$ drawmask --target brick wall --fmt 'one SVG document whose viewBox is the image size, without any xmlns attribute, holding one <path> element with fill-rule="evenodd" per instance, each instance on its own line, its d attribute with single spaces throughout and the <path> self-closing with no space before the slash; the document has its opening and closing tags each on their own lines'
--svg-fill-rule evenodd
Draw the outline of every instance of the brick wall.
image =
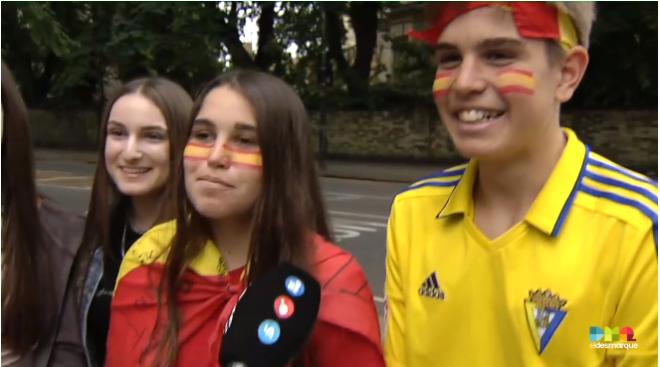
<svg viewBox="0 0 660 367">
<path fill-rule="evenodd" d="M 327 138 L 327 152 L 330 156 L 345 157 L 356 157 L 374 159 L 414 159 L 430 161 L 452 161 L 461 159 L 455 150 L 446 130 L 442 125 L 434 108 L 419 108 L 411 111 L 360 111 L 336 112 L 328 115 L 326 124 Z M 657 150 L 658 146 L 657 111 L 600 111 L 569 111 L 562 114 L 562 125 L 572 128 L 593 150 L 621 164 L 657 177 Z M 314 126 L 314 139 L 318 147 L 318 129 L 319 113 L 311 113 Z"/>
</svg>

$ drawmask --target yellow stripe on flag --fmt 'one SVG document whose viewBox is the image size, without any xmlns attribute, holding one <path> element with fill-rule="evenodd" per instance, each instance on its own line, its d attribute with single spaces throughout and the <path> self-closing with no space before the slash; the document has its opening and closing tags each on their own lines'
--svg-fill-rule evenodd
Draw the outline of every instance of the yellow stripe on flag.
<svg viewBox="0 0 660 367">
<path fill-rule="evenodd" d="M 520 86 L 531 89 L 534 89 L 536 84 L 534 78 L 529 76 L 515 73 L 503 73 L 498 76 L 497 81 L 497 85 L 501 87 L 502 86 L 508 86 L 515 85 Z"/>
<path fill-rule="evenodd" d="M 259 151 L 248 151 L 233 147 L 229 145 L 225 145 L 224 149 L 231 154 L 231 160 L 232 164 L 236 164 L 249 166 L 257 168 L 258 167 L 262 167 L 262 157 Z"/>
<path fill-rule="evenodd" d="M 212 145 L 207 146 L 190 143 L 186 145 L 184 152 L 184 158 L 203 159 L 207 159 L 211 154 L 213 147 Z"/>
</svg>

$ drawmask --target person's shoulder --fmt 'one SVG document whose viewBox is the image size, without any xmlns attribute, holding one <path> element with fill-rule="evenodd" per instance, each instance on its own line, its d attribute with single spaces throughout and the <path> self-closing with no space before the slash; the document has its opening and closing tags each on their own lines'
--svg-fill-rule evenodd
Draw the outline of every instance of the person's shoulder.
<svg viewBox="0 0 660 367">
<path fill-rule="evenodd" d="M 339 288 L 352 287 L 356 284 L 356 287 L 362 286 L 366 279 L 364 272 L 361 266 L 351 253 L 329 242 L 317 235 L 315 239 L 316 248 L 315 265 L 315 272 L 322 288 Z"/>
<path fill-rule="evenodd" d="M 577 205 L 597 213 L 611 217 L 645 230 L 652 226 L 657 226 L 658 200 L 658 187 L 657 182 L 644 175 L 624 167 L 598 154 L 591 152 L 586 162 L 576 201 Z"/>
<path fill-rule="evenodd" d="M 357 260 L 348 252 L 318 236 L 315 241 L 316 245 L 315 275 L 321 286 L 321 305 L 318 319 L 342 330 L 347 330 L 362 335 L 377 346 L 380 339 L 378 319 L 375 307 L 373 295 L 364 272 Z"/>
<path fill-rule="evenodd" d="M 124 259 L 142 264 L 149 263 L 165 258 L 175 234 L 176 234 L 176 220 L 172 220 L 156 225 L 143 234 L 130 248 L 126 254 Z"/>
<path fill-rule="evenodd" d="M 455 187 L 459 182 L 465 171 L 467 163 L 453 166 L 444 170 L 425 177 L 418 180 L 401 191 L 397 194 L 394 200 L 394 204 L 406 201 L 429 198 L 433 198 L 449 196 Z"/>
<path fill-rule="evenodd" d="M 56 202 L 46 197 L 41 197 L 38 208 L 40 220 L 46 235 L 52 239 L 58 247 L 72 256 L 76 255 L 81 242 L 84 225 L 84 217 L 79 214 L 71 212 L 61 206 Z"/>
</svg>

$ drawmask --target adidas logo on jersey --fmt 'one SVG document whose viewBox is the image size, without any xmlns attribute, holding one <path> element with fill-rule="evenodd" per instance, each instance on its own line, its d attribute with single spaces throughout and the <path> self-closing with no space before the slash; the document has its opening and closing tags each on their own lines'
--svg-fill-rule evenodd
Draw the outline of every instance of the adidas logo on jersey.
<svg viewBox="0 0 660 367">
<path fill-rule="evenodd" d="M 445 296 L 444 293 L 440 287 L 437 279 L 436 272 L 432 272 L 434 273 L 430 274 L 420 287 L 418 292 L 420 296 L 423 296 L 433 298 L 440 300 L 444 300 Z"/>
</svg>

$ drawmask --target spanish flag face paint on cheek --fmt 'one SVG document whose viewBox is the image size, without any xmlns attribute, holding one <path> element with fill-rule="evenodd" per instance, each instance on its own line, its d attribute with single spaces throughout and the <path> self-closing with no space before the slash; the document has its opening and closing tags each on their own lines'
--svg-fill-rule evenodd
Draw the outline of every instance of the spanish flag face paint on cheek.
<svg viewBox="0 0 660 367">
<path fill-rule="evenodd" d="M 184 150 L 184 159 L 189 160 L 207 160 L 211 153 L 214 145 L 208 145 L 196 143 L 188 143 Z"/>
<path fill-rule="evenodd" d="M 228 162 L 231 167 L 251 169 L 261 170 L 263 165 L 261 155 L 259 149 L 242 148 L 231 144 L 225 144 L 223 147 L 223 155 L 228 156 Z M 188 143 L 184 151 L 184 159 L 193 161 L 198 160 L 208 160 L 215 146 L 196 143 Z"/>
<path fill-rule="evenodd" d="M 450 86 L 453 82 L 455 78 L 453 72 L 449 71 L 440 71 L 436 73 L 435 80 L 433 84 L 433 94 L 435 99 L 437 99 L 446 96 L 448 92 Z"/>
<path fill-rule="evenodd" d="M 495 80 L 495 84 L 499 92 L 505 95 L 517 93 L 517 94 L 532 95 L 535 93 L 536 81 L 531 71 L 517 68 L 509 68 L 499 72 Z"/>
<path fill-rule="evenodd" d="M 263 165 L 262 161 L 262 157 L 258 148 L 254 149 L 249 148 L 237 147 L 231 144 L 225 144 L 223 147 L 226 153 L 230 155 L 231 159 L 231 165 L 240 168 L 253 169 L 257 170 L 261 170 Z"/>
</svg>

